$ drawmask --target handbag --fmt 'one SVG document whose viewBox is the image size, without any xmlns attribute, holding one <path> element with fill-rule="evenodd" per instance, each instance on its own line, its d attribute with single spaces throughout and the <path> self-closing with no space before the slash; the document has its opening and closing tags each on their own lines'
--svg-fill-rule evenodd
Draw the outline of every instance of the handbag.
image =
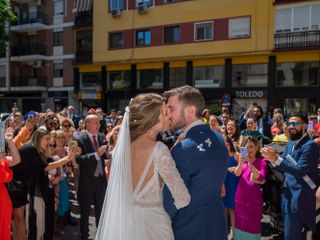
<svg viewBox="0 0 320 240">
<path fill-rule="evenodd" d="M 21 195 L 25 193 L 25 185 L 23 181 L 13 179 L 10 183 L 7 184 L 7 187 L 10 194 L 15 195 Z"/>
</svg>

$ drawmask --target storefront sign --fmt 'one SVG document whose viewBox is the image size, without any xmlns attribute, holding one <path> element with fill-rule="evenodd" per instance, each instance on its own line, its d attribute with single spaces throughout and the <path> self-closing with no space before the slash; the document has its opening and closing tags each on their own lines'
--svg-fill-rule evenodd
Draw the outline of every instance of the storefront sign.
<svg viewBox="0 0 320 240">
<path fill-rule="evenodd" d="M 99 92 L 94 93 L 86 92 L 79 92 L 78 95 L 78 100 L 90 100 L 88 99 L 100 100 L 101 98 L 101 93 Z"/>
<path fill-rule="evenodd" d="M 235 94 L 237 98 L 261 98 L 265 97 L 265 95 L 264 91 L 260 90 L 261 91 L 235 91 Z"/>
</svg>

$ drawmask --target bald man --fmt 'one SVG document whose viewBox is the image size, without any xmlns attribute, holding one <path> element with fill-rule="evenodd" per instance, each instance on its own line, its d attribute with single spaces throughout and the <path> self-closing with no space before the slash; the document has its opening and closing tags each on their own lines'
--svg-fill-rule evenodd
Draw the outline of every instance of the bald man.
<svg viewBox="0 0 320 240">
<path fill-rule="evenodd" d="M 90 114 L 85 119 L 86 131 L 79 136 L 77 140 L 79 146 L 82 150 L 82 154 L 76 158 L 76 162 L 79 164 L 78 201 L 79 199 L 81 217 L 80 224 L 81 240 L 88 240 L 89 229 L 88 227 L 91 204 L 95 204 L 95 210 L 96 226 L 98 226 L 102 209 L 107 183 L 104 169 L 105 169 L 104 160 L 109 158 L 106 152 L 107 147 L 104 143 L 105 135 L 99 132 L 100 124 L 100 118 L 94 114 Z"/>
</svg>

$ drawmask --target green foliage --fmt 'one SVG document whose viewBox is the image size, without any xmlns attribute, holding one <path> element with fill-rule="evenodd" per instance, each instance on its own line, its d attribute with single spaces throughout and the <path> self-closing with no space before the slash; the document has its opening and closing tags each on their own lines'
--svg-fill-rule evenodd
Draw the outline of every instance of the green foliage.
<svg viewBox="0 0 320 240">
<path fill-rule="evenodd" d="M 4 52 L 6 49 L 7 44 L 8 40 L 9 39 L 7 26 L 9 26 L 9 22 L 15 21 L 16 17 L 11 8 L 10 1 L 8 0 L 0 0 L 0 52 Z"/>
</svg>

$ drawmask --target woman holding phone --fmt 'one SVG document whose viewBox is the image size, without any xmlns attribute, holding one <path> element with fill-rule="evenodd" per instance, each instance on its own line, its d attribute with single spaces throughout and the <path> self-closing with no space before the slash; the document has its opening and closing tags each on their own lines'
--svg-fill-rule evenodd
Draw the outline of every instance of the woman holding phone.
<svg viewBox="0 0 320 240">
<path fill-rule="evenodd" d="M 255 137 L 249 135 L 244 142 L 241 152 L 238 165 L 234 170 L 234 174 L 240 177 L 239 183 L 235 195 L 235 240 L 253 240 L 261 238 L 261 224 L 263 205 L 262 193 L 260 189 L 260 185 L 263 184 L 267 170 L 267 161 L 261 156 L 259 142 Z"/>
</svg>

